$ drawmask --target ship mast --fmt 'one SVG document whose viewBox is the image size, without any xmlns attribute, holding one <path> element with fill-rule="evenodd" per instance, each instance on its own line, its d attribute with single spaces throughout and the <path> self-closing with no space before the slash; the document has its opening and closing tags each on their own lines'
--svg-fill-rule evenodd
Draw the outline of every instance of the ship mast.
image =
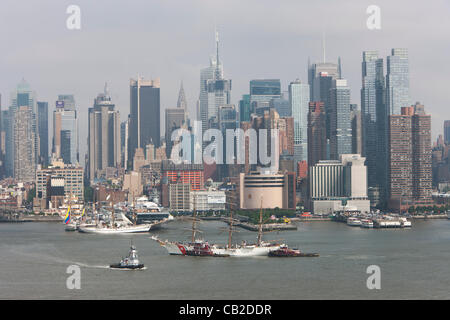
<svg viewBox="0 0 450 320">
<path fill-rule="evenodd" d="M 190 242 L 194 243 L 195 242 L 196 228 L 195 230 L 196 215 L 196 211 L 195 200 L 194 198 L 193 209 L 193 214 L 192 231 L 192 241 Z M 195 195 L 194 196 L 195 198 Z"/>
<path fill-rule="evenodd" d="M 260 213 L 259 222 L 258 235 L 257 242 L 257 246 L 261 246 L 262 236 L 262 206 L 263 200 L 261 197 L 261 202 Z"/>
<path fill-rule="evenodd" d="M 230 209 L 230 216 L 229 231 L 228 244 L 228 248 L 231 248 L 232 244 L 232 236 L 233 220 L 233 211 L 231 206 Z"/>
</svg>

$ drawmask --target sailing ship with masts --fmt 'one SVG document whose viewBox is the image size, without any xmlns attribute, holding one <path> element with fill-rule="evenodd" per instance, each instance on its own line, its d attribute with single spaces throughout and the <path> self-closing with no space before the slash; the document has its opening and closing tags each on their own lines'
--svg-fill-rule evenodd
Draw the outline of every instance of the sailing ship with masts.
<svg viewBox="0 0 450 320">
<path fill-rule="evenodd" d="M 266 256 L 272 251 L 278 250 L 280 246 L 284 246 L 284 244 L 280 244 L 276 242 L 267 242 L 262 240 L 263 231 L 262 228 L 263 224 L 262 215 L 262 198 L 259 219 L 259 224 L 258 231 L 257 242 L 253 244 L 249 244 L 244 241 L 240 244 L 232 245 L 233 221 L 233 215 L 232 217 L 233 210 L 230 210 L 229 231 L 229 237 L 227 246 L 224 247 L 214 246 L 213 251 L 218 254 L 222 254 L 226 255 L 239 257 L 252 256 Z"/>
<path fill-rule="evenodd" d="M 101 221 L 98 217 L 98 212 L 95 225 L 80 225 L 78 231 L 83 233 L 106 234 L 131 233 L 149 232 L 153 224 L 143 224 L 137 225 L 128 219 L 123 212 L 119 212 L 118 217 L 121 219 L 117 219 L 113 202 L 111 200 L 111 211 L 106 210 L 107 213 L 109 213 L 109 221 Z M 108 195 L 107 200 L 111 197 Z"/>
<path fill-rule="evenodd" d="M 194 204 L 192 219 L 192 231 L 191 242 L 185 243 L 169 241 L 168 240 L 164 241 L 160 240 L 157 236 L 152 236 L 152 239 L 156 241 L 163 247 L 167 250 L 169 254 L 174 255 L 203 256 L 207 256 L 224 257 L 230 256 L 225 253 L 216 252 L 216 246 L 211 244 L 203 239 L 197 238 L 196 236 L 198 232 L 201 232 L 196 225 L 199 221 L 196 216 L 195 201 Z"/>
</svg>

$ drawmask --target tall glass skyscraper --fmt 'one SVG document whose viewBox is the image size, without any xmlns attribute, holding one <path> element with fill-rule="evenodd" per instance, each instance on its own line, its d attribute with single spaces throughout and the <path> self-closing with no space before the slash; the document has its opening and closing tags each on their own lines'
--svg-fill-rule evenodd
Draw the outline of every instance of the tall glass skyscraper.
<svg viewBox="0 0 450 320">
<path fill-rule="evenodd" d="M 129 140 L 128 159 L 132 161 L 137 148 L 145 149 L 148 144 L 152 144 L 156 147 L 160 147 L 160 82 L 159 78 L 155 80 L 145 80 L 142 78 L 138 77 L 137 80 L 131 79 L 130 82 L 130 111 Z"/>
<path fill-rule="evenodd" d="M 386 116 L 384 113 L 385 108 L 383 99 L 384 89 L 383 59 L 378 58 L 378 51 L 363 51 L 362 72 L 361 104 L 362 122 L 362 127 L 363 131 L 362 136 L 362 146 L 363 155 L 366 159 L 366 165 L 368 168 L 368 183 L 369 187 L 375 187 L 378 183 L 378 174 L 377 170 L 380 161 L 383 161 L 385 151 L 383 152 L 385 148 L 385 130 L 381 131 L 381 122 L 386 120 Z"/>
<path fill-rule="evenodd" d="M 389 115 L 400 114 L 401 110 L 401 107 L 407 107 L 411 105 L 409 90 L 409 67 L 408 50 L 404 48 L 394 48 L 391 52 L 391 56 L 387 57 L 386 93 L 386 98 L 387 108 Z"/>
<path fill-rule="evenodd" d="M 309 108 L 310 96 L 309 85 L 302 83 L 299 79 L 289 84 L 289 100 L 290 106 L 294 120 L 294 159 L 296 162 L 303 161 L 307 161 L 308 157 L 307 152 L 307 141 L 308 121 L 307 117 Z"/>
<path fill-rule="evenodd" d="M 281 86 L 280 79 L 258 79 L 250 81 L 250 100 L 251 112 L 262 116 L 265 110 L 269 110 L 271 99 L 281 98 Z"/>
<path fill-rule="evenodd" d="M 48 134 L 48 102 L 37 102 L 38 114 L 38 126 L 39 134 L 40 156 L 39 163 L 46 166 L 50 163 L 48 158 L 49 154 L 48 149 L 48 139 L 49 141 Z"/>
<path fill-rule="evenodd" d="M 338 160 L 341 154 L 352 154 L 352 124 L 351 117 L 350 94 L 350 89 L 347 85 L 347 80 L 342 79 L 334 80 L 334 85 L 330 92 L 330 110 L 331 108 L 330 127 L 331 134 L 330 141 L 330 158 L 333 160 Z"/>
<path fill-rule="evenodd" d="M 231 80 L 224 79 L 223 71 L 223 67 L 219 57 L 219 41 L 218 34 L 216 31 L 216 56 L 210 58 L 210 66 L 201 70 L 200 77 L 200 112 L 202 123 L 202 128 L 203 132 L 212 125 L 217 127 L 218 117 L 218 111 L 220 106 L 230 103 L 231 97 Z"/>
</svg>

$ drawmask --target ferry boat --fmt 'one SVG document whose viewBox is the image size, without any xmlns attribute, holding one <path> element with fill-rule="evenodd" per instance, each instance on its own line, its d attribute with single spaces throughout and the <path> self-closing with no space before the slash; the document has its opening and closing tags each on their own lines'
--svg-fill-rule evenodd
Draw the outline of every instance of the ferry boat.
<svg viewBox="0 0 450 320">
<path fill-rule="evenodd" d="M 361 227 L 364 228 L 373 228 L 373 221 L 368 219 L 362 219 L 361 222 Z"/>
<path fill-rule="evenodd" d="M 144 264 L 141 264 L 138 259 L 137 251 L 134 245 L 132 243 L 131 245 L 128 257 L 122 259 L 119 263 L 110 265 L 110 268 L 123 269 L 140 269 L 144 268 Z"/>
<path fill-rule="evenodd" d="M 270 251 L 268 254 L 269 257 L 317 257 L 320 255 L 317 253 L 304 253 L 297 249 L 291 249 L 287 247 L 289 246 L 283 246 L 278 249 L 273 251 Z"/>
<path fill-rule="evenodd" d="M 361 226 L 361 220 L 357 219 L 359 218 L 353 217 L 349 217 L 347 220 L 347 225 L 350 226 Z"/>
</svg>

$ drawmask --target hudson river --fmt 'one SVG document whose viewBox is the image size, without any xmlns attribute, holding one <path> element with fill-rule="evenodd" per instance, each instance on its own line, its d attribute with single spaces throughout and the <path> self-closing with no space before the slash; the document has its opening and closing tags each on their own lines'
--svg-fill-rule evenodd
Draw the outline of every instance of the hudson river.
<svg viewBox="0 0 450 320">
<path fill-rule="evenodd" d="M 297 231 L 264 234 L 265 239 L 282 239 L 292 247 L 297 247 L 306 252 L 319 252 L 320 258 L 278 258 L 260 257 L 246 258 L 230 257 L 224 258 L 177 256 L 169 256 L 166 250 L 149 238 L 154 233 L 162 239 L 185 240 L 190 239 L 189 223 L 178 221 L 167 224 L 162 229 L 146 234 L 93 235 L 64 231 L 63 223 L 0 223 L 0 299 L 246 299 L 450 299 L 450 220 L 423 221 L 413 221 L 412 229 L 363 229 L 334 222 L 299 223 Z M 137 247 L 140 259 L 148 269 L 139 271 L 110 270 L 108 265 L 127 255 L 131 238 Z M 228 227 L 224 222 L 211 221 L 200 224 L 204 237 L 212 243 L 226 243 L 228 233 L 220 229 Z M 366 270 L 369 265 L 378 265 L 381 270 L 381 289 L 368 290 L 366 283 L 368 276 Z M 80 289 L 67 290 L 66 281 L 69 276 L 66 272 L 69 265 L 79 265 L 81 270 Z M 256 232 L 242 230 L 232 235 L 236 242 L 256 240 Z"/>
</svg>

